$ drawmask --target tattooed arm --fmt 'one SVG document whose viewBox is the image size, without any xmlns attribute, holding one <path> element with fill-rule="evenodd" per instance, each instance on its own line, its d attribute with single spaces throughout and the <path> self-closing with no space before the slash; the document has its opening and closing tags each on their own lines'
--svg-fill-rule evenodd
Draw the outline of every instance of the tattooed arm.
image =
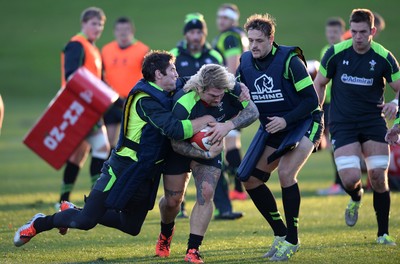
<svg viewBox="0 0 400 264">
<path fill-rule="evenodd" d="M 258 119 L 259 115 L 258 109 L 254 103 L 250 100 L 245 108 L 239 112 L 239 114 L 230 120 L 224 123 L 220 123 L 214 122 L 208 124 L 213 128 L 210 132 L 210 137 L 209 142 L 213 143 L 221 141 L 231 130 L 243 128 L 248 126 Z"/>
<path fill-rule="evenodd" d="M 238 129 L 243 128 L 248 126 L 258 119 L 259 115 L 258 109 L 257 108 L 253 101 L 250 100 L 246 108 L 245 108 L 236 116 L 229 121 L 233 123 L 234 128 L 232 129 Z"/>
<path fill-rule="evenodd" d="M 211 159 L 215 157 L 221 153 L 223 148 L 223 144 L 221 142 L 212 145 L 209 151 L 205 151 L 197 149 L 190 144 L 189 142 L 185 141 L 181 141 L 171 140 L 172 146 L 175 152 L 176 152 L 182 155 L 191 157 L 192 158 Z"/>
</svg>

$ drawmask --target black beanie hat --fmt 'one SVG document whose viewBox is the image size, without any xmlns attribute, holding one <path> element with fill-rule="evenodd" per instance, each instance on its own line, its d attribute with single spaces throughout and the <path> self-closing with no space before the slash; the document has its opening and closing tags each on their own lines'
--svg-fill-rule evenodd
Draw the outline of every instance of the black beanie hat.
<svg viewBox="0 0 400 264">
<path fill-rule="evenodd" d="M 207 26 L 203 15 L 199 13 L 189 13 L 191 14 L 187 14 L 185 18 L 185 25 L 183 31 L 184 34 L 186 34 L 189 30 L 194 29 L 199 29 L 203 30 L 204 33 L 207 34 Z"/>
</svg>

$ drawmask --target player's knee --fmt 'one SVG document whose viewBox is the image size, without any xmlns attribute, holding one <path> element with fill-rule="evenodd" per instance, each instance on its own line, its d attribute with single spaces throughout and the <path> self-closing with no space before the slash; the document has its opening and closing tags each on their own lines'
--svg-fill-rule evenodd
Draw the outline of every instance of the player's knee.
<svg viewBox="0 0 400 264">
<path fill-rule="evenodd" d="M 278 174 L 280 179 L 289 179 L 294 178 L 293 172 L 292 168 L 291 168 L 288 166 L 279 166 L 278 169 Z"/>
<path fill-rule="evenodd" d="M 92 157 L 93 157 L 105 160 L 108 158 L 110 151 L 110 146 L 107 144 L 103 145 L 92 146 Z"/>
<path fill-rule="evenodd" d="M 198 197 L 197 200 L 206 203 L 210 203 L 214 196 L 214 190 L 213 186 L 209 185 L 210 184 L 206 184 L 202 186 L 201 195 L 201 197 Z"/>
<path fill-rule="evenodd" d="M 140 226 L 136 225 L 137 226 L 133 225 L 131 226 L 130 226 L 129 230 L 126 230 L 125 232 L 133 236 L 137 236 L 140 233 L 141 229 L 141 224 Z"/>
<path fill-rule="evenodd" d="M 342 156 L 335 158 L 335 163 L 338 171 L 340 171 L 346 169 L 360 169 L 360 159 L 359 157 L 355 155 L 350 155 L 352 156 Z"/>
<path fill-rule="evenodd" d="M 91 152 L 92 156 L 100 159 L 104 159 L 104 160 L 108 158 L 110 151 L 110 145 L 108 141 L 108 139 L 106 135 L 100 133 L 95 135 L 91 136 L 88 140 L 91 145 Z"/>
<path fill-rule="evenodd" d="M 268 172 L 263 171 L 257 168 L 254 168 L 252 173 L 251 175 L 258 179 L 264 183 L 265 183 L 269 180 L 270 176 L 270 173 Z"/>
<path fill-rule="evenodd" d="M 346 190 L 350 190 L 354 189 L 355 186 L 359 184 L 360 180 L 360 175 L 352 174 L 348 174 L 343 177 L 341 177 L 342 183 L 344 187 Z"/>
<path fill-rule="evenodd" d="M 245 187 L 246 190 L 250 190 L 254 189 L 263 184 L 265 183 L 261 180 L 253 176 L 250 176 L 248 180 L 244 182 L 242 182 L 244 187 Z"/>
<path fill-rule="evenodd" d="M 178 196 L 167 196 L 169 197 L 164 196 L 165 202 L 166 207 L 171 208 L 176 208 L 180 206 L 183 200 L 183 194 L 182 196 L 176 195 Z"/>
<path fill-rule="evenodd" d="M 365 158 L 365 162 L 367 170 L 369 171 L 373 171 L 382 172 L 388 168 L 389 162 L 389 156 L 387 155 L 373 155 L 375 156 L 370 156 Z"/>
<path fill-rule="evenodd" d="M 97 224 L 97 222 L 92 220 L 89 218 L 83 218 L 73 222 L 72 221 L 71 226 L 72 228 L 76 228 L 78 229 L 87 231 L 93 229 Z"/>
</svg>

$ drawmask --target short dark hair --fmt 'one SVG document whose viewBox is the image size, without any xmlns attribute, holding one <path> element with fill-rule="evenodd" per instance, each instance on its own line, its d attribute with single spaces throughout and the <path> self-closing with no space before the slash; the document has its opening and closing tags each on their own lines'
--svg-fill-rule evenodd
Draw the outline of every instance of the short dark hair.
<svg viewBox="0 0 400 264">
<path fill-rule="evenodd" d="M 144 60 L 142 66 L 142 72 L 144 79 L 148 81 L 153 82 L 155 81 L 155 71 L 158 70 L 163 74 L 166 74 L 166 69 L 169 67 L 170 63 L 174 63 L 175 61 L 175 56 L 171 54 L 172 53 L 166 51 L 154 50 L 155 51 L 151 51 L 145 55 Z"/>
<path fill-rule="evenodd" d="M 328 19 L 326 23 L 326 26 L 336 26 L 341 27 L 344 32 L 345 28 L 345 25 L 346 27 L 345 21 L 340 17 L 332 17 L 328 18 Z"/>
<path fill-rule="evenodd" d="M 114 23 L 114 29 L 116 25 L 121 24 L 130 24 L 132 28 L 133 31 L 135 31 L 135 27 L 134 24 L 131 19 L 125 16 L 124 16 L 117 18 L 115 22 Z"/>
<path fill-rule="evenodd" d="M 372 12 L 368 9 L 353 9 L 353 10 L 350 16 L 350 23 L 354 22 L 355 23 L 366 22 L 369 26 L 371 28 L 375 27 L 374 26 L 374 16 Z"/>
<path fill-rule="evenodd" d="M 270 15 L 270 14 L 267 13 L 263 15 L 258 14 L 254 14 L 248 18 L 244 26 L 244 28 L 247 32 L 250 30 L 258 30 L 264 33 L 267 37 L 274 36 L 275 32 L 275 27 L 276 25 L 275 18 Z"/>
<path fill-rule="evenodd" d="M 82 12 L 81 15 L 80 20 L 81 18 L 81 22 L 86 22 L 95 17 L 102 21 L 106 22 L 106 17 L 104 12 L 101 8 L 95 7 L 89 7 Z"/>
</svg>

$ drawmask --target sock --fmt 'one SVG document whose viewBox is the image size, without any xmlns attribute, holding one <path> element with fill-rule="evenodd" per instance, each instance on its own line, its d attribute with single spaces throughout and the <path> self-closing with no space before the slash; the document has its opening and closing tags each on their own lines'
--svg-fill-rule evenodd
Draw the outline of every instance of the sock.
<svg viewBox="0 0 400 264">
<path fill-rule="evenodd" d="M 105 161 L 104 159 L 96 158 L 97 157 L 92 157 L 90 167 L 90 173 L 92 188 L 93 186 L 100 175 L 103 164 Z"/>
<path fill-rule="evenodd" d="M 201 244 L 204 237 L 204 236 L 197 235 L 190 233 L 188 243 L 188 247 L 186 252 L 187 254 L 190 249 L 194 249 L 199 250 L 199 248 Z"/>
<path fill-rule="evenodd" d="M 375 210 L 378 226 L 378 231 L 377 236 L 381 236 L 384 234 L 389 234 L 389 230 L 388 232 L 389 226 L 389 216 L 391 199 L 390 198 L 390 193 L 391 192 L 387 191 L 383 193 L 378 193 L 374 191 L 373 194 L 373 205 Z"/>
<path fill-rule="evenodd" d="M 61 188 L 61 191 L 60 198 L 59 202 L 63 201 L 67 201 L 69 200 L 70 192 L 71 192 L 73 188 L 79 172 L 80 168 L 79 166 L 75 164 L 68 161 L 67 162 L 64 170 L 63 181 Z"/>
<path fill-rule="evenodd" d="M 183 200 L 181 204 L 180 210 L 181 212 L 185 211 L 185 200 Z"/>
<path fill-rule="evenodd" d="M 41 232 L 50 230 L 53 228 L 54 228 L 53 222 L 54 214 L 42 218 L 38 218 L 35 220 L 33 225 L 36 231 L 36 234 L 41 233 Z"/>
<path fill-rule="evenodd" d="M 351 197 L 352 200 L 356 202 L 359 202 L 361 199 L 361 192 L 360 194 L 361 187 L 361 183 L 359 183 L 354 190 L 350 190 L 350 191 L 346 189 L 345 188 L 346 193 L 348 193 Z"/>
<path fill-rule="evenodd" d="M 239 192 L 243 192 L 243 188 L 242 183 L 236 176 L 234 179 L 234 189 Z"/>
<path fill-rule="evenodd" d="M 270 225 L 273 230 L 275 236 L 285 236 L 287 232 L 286 226 L 284 224 L 277 207 L 275 198 L 269 188 L 264 184 L 263 184 L 253 189 L 247 191 L 253 202 L 259 211 L 264 217 Z"/>
<path fill-rule="evenodd" d="M 231 149 L 233 150 L 229 150 L 226 155 L 226 159 L 229 165 L 228 164 L 227 169 L 228 173 L 234 176 L 234 185 L 235 190 L 239 192 L 243 192 L 243 187 L 241 181 L 235 176 L 238 168 L 240 166 L 241 160 L 240 150 L 238 149 Z"/>
<path fill-rule="evenodd" d="M 297 183 L 289 187 L 282 188 L 282 198 L 285 214 L 286 221 L 287 231 L 286 241 L 292 244 L 298 244 L 298 225 L 299 215 L 300 203 L 301 199 L 298 185 Z"/>
<path fill-rule="evenodd" d="M 166 224 L 161 221 L 161 233 L 167 238 L 168 238 L 172 235 L 174 228 L 175 224 L 174 220 L 172 223 Z"/>
</svg>

